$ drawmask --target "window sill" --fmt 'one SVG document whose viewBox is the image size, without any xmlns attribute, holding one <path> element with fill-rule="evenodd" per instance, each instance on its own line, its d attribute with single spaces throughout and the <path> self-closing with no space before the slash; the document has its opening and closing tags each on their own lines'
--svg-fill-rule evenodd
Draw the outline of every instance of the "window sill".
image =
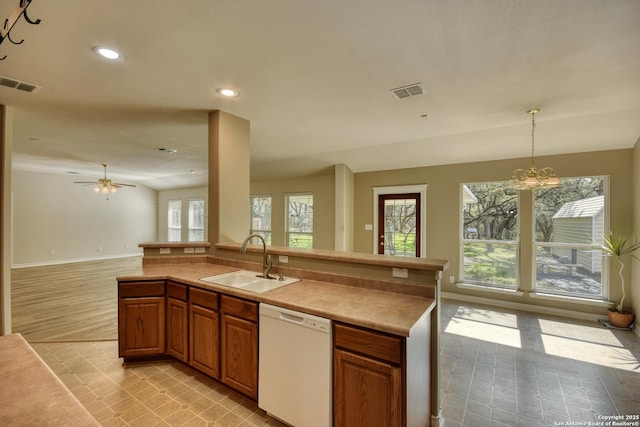
<svg viewBox="0 0 640 427">
<path fill-rule="evenodd" d="M 563 302 L 579 304 L 593 306 L 608 307 L 611 303 L 608 301 L 591 299 L 572 296 L 552 294 L 546 293 L 536 292 L 528 292 L 528 295 L 532 298 L 548 300 L 563 301 Z"/>
<path fill-rule="evenodd" d="M 516 290 L 500 288 L 496 287 L 492 287 L 484 285 L 477 285 L 464 283 L 458 282 L 460 283 L 456 283 L 457 288 L 461 289 L 474 290 L 486 292 L 510 295 L 520 296 L 524 295 L 524 292 Z"/>
</svg>

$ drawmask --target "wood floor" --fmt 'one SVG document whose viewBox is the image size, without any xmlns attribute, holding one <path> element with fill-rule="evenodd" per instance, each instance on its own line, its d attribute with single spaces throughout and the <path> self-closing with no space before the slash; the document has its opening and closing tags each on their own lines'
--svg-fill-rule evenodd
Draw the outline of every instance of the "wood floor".
<svg viewBox="0 0 640 427">
<path fill-rule="evenodd" d="M 142 258 L 137 257 L 122 258 L 16 269 L 12 270 L 11 286 L 12 308 L 12 332 L 21 333 L 28 342 L 92 341 L 97 340 L 117 340 L 117 285 L 115 277 L 140 267 Z"/>
</svg>

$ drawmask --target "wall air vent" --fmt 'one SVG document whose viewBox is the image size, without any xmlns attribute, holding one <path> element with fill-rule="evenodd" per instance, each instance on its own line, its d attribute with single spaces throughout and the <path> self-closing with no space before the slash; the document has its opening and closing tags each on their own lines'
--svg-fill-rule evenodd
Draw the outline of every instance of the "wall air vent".
<svg viewBox="0 0 640 427">
<path fill-rule="evenodd" d="M 399 99 L 408 98 L 412 96 L 421 95 L 425 92 L 422 88 L 422 83 L 413 83 L 415 84 L 394 88 L 396 89 L 390 89 L 389 92 L 393 93 L 394 96 Z"/>
<path fill-rule="evenodd" d="M 423 87 L 421 83 L 417 83 L 408 85 L 389 90 L 398 99 L 402 99 L 423 94 Z"/>
<path fill-rule="evenodd" d="M 0 86 L 3 86 L 31 93 L 37 92 L 41 87 L 36 85 L 20 81 L 3 76 L 0 76 Z"/>
</svg>

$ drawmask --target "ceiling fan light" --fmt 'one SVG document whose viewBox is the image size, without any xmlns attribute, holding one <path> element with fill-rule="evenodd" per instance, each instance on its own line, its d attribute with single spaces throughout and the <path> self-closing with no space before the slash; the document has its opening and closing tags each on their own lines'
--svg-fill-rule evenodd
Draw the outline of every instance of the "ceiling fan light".
<svg viewBox="0 0 640 427">
<path fill-rule="evenodd" d="M 97 186 L 93 188 L 93 191 L 97 193 L 101 192 L 100 191 L 100 186 Z"/>
</svg>

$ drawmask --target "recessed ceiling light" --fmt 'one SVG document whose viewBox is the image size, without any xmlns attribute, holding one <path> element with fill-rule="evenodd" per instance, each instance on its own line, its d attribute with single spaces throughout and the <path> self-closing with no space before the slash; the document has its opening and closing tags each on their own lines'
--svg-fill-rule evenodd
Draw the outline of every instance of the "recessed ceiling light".
<svg viewBox="0 0 640 427">
<path fill-rule="evenodd" d="M 112 49 L 104 47 L 94 47 L 93 50 L 95 53 L 104 58 L 113 61 L 122 61 L 124 60 L 124 56 L 120 53 Z"/>
<path fill-rule="evenodd" d="M 217 89 L 217 91 L 220 95 L 227 97 L 235 97 L 239 96 L 239 92 L 233 89 L 223 88 Z"/>
</svg>

